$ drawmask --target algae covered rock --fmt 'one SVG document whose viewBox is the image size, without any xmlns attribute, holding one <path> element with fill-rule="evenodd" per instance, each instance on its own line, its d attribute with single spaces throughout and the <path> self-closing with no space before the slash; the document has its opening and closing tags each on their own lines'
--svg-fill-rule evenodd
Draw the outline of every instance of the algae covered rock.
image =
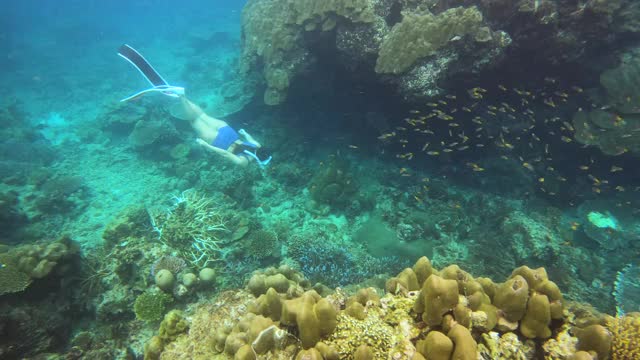
<svg viewBox="0 0 640 360">
<path fill-rule="evenodd" d="M 629 152 L 637 156 L 640 152 L 640 135 L 636 130 L 640 125 L 640 96 L 638 91 L 640 82 L 640 55 L 630 55 L 617 67 L 604 71 L 600 77 L 600 82 L 606 93 L 602 101 L 606 106 L 590 111 L 577 111 L 573 118 L 573 124 L 576 130 L 575 135 L 576 140 L 584 144 L 597 146 L 604 153 L 608 155 L 618 155 Z"/>
<path fill-rule="evenodd" d="M 351 171 L 350 164 L 346 159 L 337 156 L 333 156 L 316 172 L 309 185 L 309 191 L 313 199 L 320 204 L 326 204 L 335 207 L 342 208 L 350 204 L 355 198 L 358 188 L 358 184 Z"/>
</svg>

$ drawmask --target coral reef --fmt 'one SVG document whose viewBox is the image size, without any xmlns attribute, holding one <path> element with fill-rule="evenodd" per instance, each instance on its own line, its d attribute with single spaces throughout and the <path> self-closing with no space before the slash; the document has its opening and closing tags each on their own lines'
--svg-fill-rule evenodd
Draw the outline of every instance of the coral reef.
<svg viewBox="0 0 640 360">
<path fill-rule="evenodd" d="M 243 12 L 243 71 L 262 73 L 267 88 L 264 94 L 265 104 L 276 105 L 286 100 L 287 90 L 300 74 L 307 70 L 313 70 L 318 58 L 328 51 L 338 60 L 337 66 L 369 73 L 373 70 L 379 73 L 376 79 L 377 83 L 389 83 L 406 99 L 425 99 L 439 94 L 458 74 L 476 74 L 504 63 L 516 68 L 524 57 L 552 66 L 584 62 L 589 52 L 606 47 L 631 33 L 639 32 L 636 17 L 639 12 L 638 6 L 629 0 L 620 0 L 608 5 L 593 1 L 580 4 L 544 0 L 538 1 L 485 1 L 478 3 L 467 1 L 460 3 L 441 2 L 425 3 L 410 1 L 399 2 L 359 0 L 340 0 L 317 3 L 305 0 L 277 1 L 253 0 L 246 5 Z M 614 29 L 609 37 L 599 37 L 597 29 Z"/>
<path fill-rule="evenodd" d="M 78 307 L 77 291 L 79 287 L 78 280 L 75 276 L 79 268 L 79 253 L 78 245 L 66 236 L 54 241 L 42 241 L 35 243 L 9 246 L 3 245 L 0 251 L 0 331 L 0 358 L 12 359 L 32 357 L 45 352 L 60 351 L 65 345 L 72 330 L 74 316 L 83 313 Z"/>
<path fill-rule="evenodd" d="M 268 354 L 274 358 L 383 359 L 388 358 L 466 359 L 533 358 L 548 356 L 567 359 L 593 350 L 601 357 L 609 353 L 608 344 L 614 344 L 611 351 L 629 351 L 627 355 L 635 351 L 626 344 L 637 331 L 637 318 L 618 319 L 615 324 L 585 308 L 573 306 L 565 307 L 561 292 L 547 277 L 544 269 L 516 268 L 508 282 L 497 284 L 486 278 L 474 278 L 454 264 L 441 270 L 433 269 L 429 260 L 423 257 L 411 268 L 388 280 L 387 288 L 393 290 L 380 298 L 373 289 L 361 289 L 349 297 L 339 289 L 324 298 L 313 291 L 293 292 L 274 278 L 272 282 L 281 289 L 264 289 L 264 284 L 256 291 L 255 280 L 249 281 L 249 289 L 259 295 L 257 299 L 243 290 L 224 293 L 212 304 L 201 305 L 191 317 L 190 332 L 184 336 L 178 336 L 159 356 L 163 359 L 181 354 L 195 358 L 231 358 L 254 359 L 256 355 Z M 215 332 L 207 331 L 204 327 L 213 322 L 221 324 Z M 521 291 L 512 292 L 513 280 L 522 283 Z M 600 335 L 612 333 L 608 339 Z M 250 311 L 241 316 L 245 308 Z"/>
<path fill-rule="evenodd" d="M 21 245 L 3 248 L 0 257 L 0 294 L 19 292 L 25 290 L 33 281 L 46 278 L 53 272 L 59 274 L 63 274 L 68 271 L 73 265 L 79 250 L 77 246 L 69 237 L 64 237 L 56 241 Z"/>
<path fill-rule="evenodd" d="M 375 69 L 379 73 L 387 73 L 398 74 L 406 71 L 420 59 L 433 55 L 448 42 L 455 38 L 460 38 L 471 34 L 475 35 L 477 41 L 489 41 L 491 32 L 488 28 L 480 29 L 482 22 L 482 15 L 476 7 L 465 8 L 460 7 L 447 10 L 437 15 L 426 11 L 422 13 L 409 13 L 397 24 L 393 28 L 381 43 L 380 50 Z M 479 38 L 485 35 L 489 38 Z"/>
<path fill-rule="evenodd" d="M 303 41 L 304 33 L 318 29 L 324 32 L 333 29 L 341 23 L 362 22 L 372 21 L 371 3 L 367 0 L 333 0 L 320 3 L 310 0 L 302 0 L 290 1 L 286 0 L 268 1 L 248 1 L 243 10 L 242 22 L 243 36 L 243 46 L 241 60 L 241 68 L 243 72 L 258 71 L 262 73 L 267 87 L 263 96 L 265 104 L 274 105 L 284 102 L 291 80 L 308 64 L 309 52 Z"/>
</svg>

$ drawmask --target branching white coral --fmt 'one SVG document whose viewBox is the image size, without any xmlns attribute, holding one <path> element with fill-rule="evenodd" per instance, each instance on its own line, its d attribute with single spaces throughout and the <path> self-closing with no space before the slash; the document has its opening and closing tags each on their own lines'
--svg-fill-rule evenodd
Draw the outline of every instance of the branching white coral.
<svg viewBox="0 0 640 360">
<path fill-rule="evenodd" d="M 222 234 L 228 231 L 225 224 L 226 222 L 219 209 L 210 198 L 200 195 L 194 190 L 190 189 L 183 192 L 179 195 L 173 196 L 171 206 L 161 209 L 147 209 L 150 219 L 152 231 L 156 233 L 159 241 L 169 247 L 175 248 L 196 267 L 204 267 L 211 262 L 217 261 L 223 258 L 226 252 L 222 243 Z"/>
</svg>

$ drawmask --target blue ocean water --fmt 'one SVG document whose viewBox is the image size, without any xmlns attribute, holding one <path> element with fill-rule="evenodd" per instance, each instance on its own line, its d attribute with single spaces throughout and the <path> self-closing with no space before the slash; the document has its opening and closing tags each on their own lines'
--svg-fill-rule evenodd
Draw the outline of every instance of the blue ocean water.
<svg viewBox="0 0 640 360">
<path fill-rule="evenodd" d="M 321 6 L 309 0 L 65 1 L 4 4 L 0 19 L 0 311 L 0 359 L 31 358 L 49 353 L 70 358 L 195 358 L 196 354 L 229 358 L 256 348 L 262 335 L 292 345 L 268 349 L 276 356 L 291 358 L 310 352 L 304 324 L 278 319 L 264 303 L 286 307 L 326 298 L 338 313 L 336 330 L 320 336 L 343 358 L 352 359 L 357 344 L 372 348 L 374 358 L 387 358 L 395 345 L 344 326 L 364 309 L 370 329 L 411 329 L 404 353 L 420 353 L 420 342 L 433 330 L 446 335 L 447 323 L 432 324 L 417 304 L 428 294 L 424 255 L 437 276 L 457 283 L 460 306 L 445 306 L 441 313 L 464 325 L 466 310 L 475 319 L 467 324 L 477 345 L 491 347 L 489 337 L 514 333 L 521 343 L 533 338 L 540 358 L 564 340 L 571 355 L 584 327 L 597 324 L 614 333 L 613 350 L 621 336 L 605 314 L 633 319 L 639 310 L 640 214 L 640 87 L 640 6 L 629 0 L 613 5 L 542 0 L 513 7 L 505 2 L 470 1 L 460 2 L 328 1 Z M 529 289 L 521 313 L 538 297 L 546 298 L 549 315 L 526 314 L 545 326 L 534 337 L 495 293 L 507 290 L 522 277 Z M 186 89 L 153 92 L 125 102 L 120 100 L 151 87 L 140 70 L 117 54 L 123 43 L 132 46 L 171 85 Z M 257 315 L 276 322 L 259 324 L 259 335 L 237 335 Z M 478 323 L 491 312 L 506 323 L 488 329 Z M 481 297 L 493 309 L 469 304 Z M 340 342 L 341 336 L 356 336 L 348 346 Z M 479 348 L 485 359 L 501 356 Z M 364 288 L 375 288 L 381 301 Z"/>
</svg>

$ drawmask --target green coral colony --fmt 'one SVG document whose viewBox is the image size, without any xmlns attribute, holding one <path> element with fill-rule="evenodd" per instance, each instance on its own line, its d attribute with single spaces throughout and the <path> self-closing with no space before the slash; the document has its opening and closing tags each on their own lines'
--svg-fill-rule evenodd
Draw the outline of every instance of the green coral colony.
<svg viewBox="0 0 640 360">
<path fill-rule="evenodd" d="M 247 0 L 240 15 L 237 39 L 197 26 L 187 37 L 196 61 L 172 66 L 185 71 L 185 82 L 219 83 L 218 96 L 197 98 L 207 113 L 260 129 L 257 134 L 275 152 L 270 166 L 236 169 L 198 151 L 189 128 L 173 111 L 145 100 L 124 105 L 100 105 L 97 129 L 74 129 L 74 140 L 58 139 L 55 130 L 66 122 L 58 112 L 39 122 L 27 121 L 19 102 L 6 104 L 0 91 L 0 132 L 7 141 L 1 152 L 20 150 L 19 141 L 29 141 L 28 153 L 39 160 L 0 161 L 0 359 L 69 360 L 83 359 L 206 360 L 212 359 L 379 360 L 640 360 L 640 187 L 637 162 L 640 151 L 640 2 L 633 0 L 464 0 Z M 118 189 L 97 186 L 104 173 L 73 175 L 68 160 L 55 159 L 53 147 L 38 148 L 44 140 L 70 150 L 83 140 L 91 145 L 80 149 L 115 167 L 107 177 L 130 171 Z M 525 76 L 526 85 L 516 76 L 540 65 L 554 76 Z M 311 111 L 327 100 L 325 92 L 342 102 L 329 111 Z M 0 65 L 11 69 L 22 48 L 0 59 Z M 128 195 L 129 182 L 137 184 L 138 197 Z M 306 121 L 322 123 L 310 130 L 299 128 Z M 225 53 L 208 53 L 219 41 Z M 223 69 L 211 76 L 204 67 Z M 73 24 L 64 33 L 78 33 Z M 63 76 L 63 84 L 77 84 Z"/>
</svg>

